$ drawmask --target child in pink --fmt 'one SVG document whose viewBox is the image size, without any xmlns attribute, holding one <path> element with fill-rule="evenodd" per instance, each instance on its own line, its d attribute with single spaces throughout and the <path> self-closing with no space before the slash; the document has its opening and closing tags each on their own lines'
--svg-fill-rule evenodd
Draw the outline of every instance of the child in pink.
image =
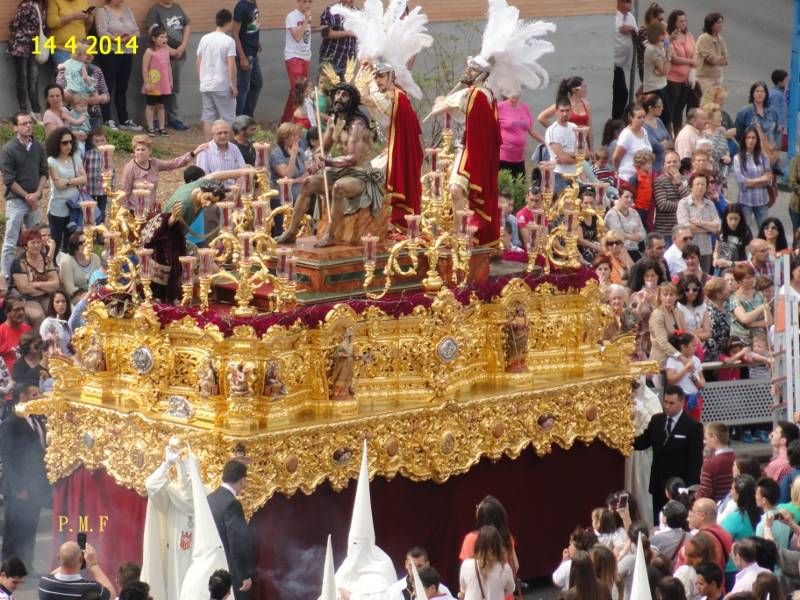
<svg viewBox="0 0 800 600">
<path fill-rule="evenodd" d="M 143 87 L 142 91 L 146 96 L 146 102 L 145 117 L 148 135 L 154 137 L 157 133 L 163 136 L 169 135 L 166 129 L 165 104 L 172 93 L 173 86 L 169 52 L 167 43 L 168 37 L 166 31 L 160 25 L 154 24 L 150 29 L 150 39 L 149 46 L 143 55 L 142 64 Z M 154 127 L 154 112 L 158 118 L 159 126 L 158 131 Z"/>
</svg>

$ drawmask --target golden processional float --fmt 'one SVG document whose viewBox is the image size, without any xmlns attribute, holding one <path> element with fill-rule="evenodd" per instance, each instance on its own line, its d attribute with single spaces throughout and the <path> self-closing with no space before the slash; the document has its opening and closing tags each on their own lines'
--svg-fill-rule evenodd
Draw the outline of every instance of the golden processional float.
<svg viewBox="0 0 800 600">
<path fill-rule="evenodd" d="M 20 412 L 48 415 L 49 443 L 46 459 L 51 482 L 65 477 L 81 466 L 104 469 L 119 483 L 145 495 L 144 479 L 161 463 L 164 446 L 176 436 L 198 456 L 207 482 L 219 480 L 223 463 L 235 453 L 246 454 L 251 464 L 244 504 L 249 516 L 275 493 L 310 492 L 327 479 L 337 491 L 357 476 L 360 440 L 370 439 L 373 474 L 439 482 L 468 470 L 482 458 L 516 457 L 529 445 L 542 456 L 555 444 L 565 448 L 597 439 L 626 454 L 633 438 L 630 397 L 631 381 L 652 365 L 632 362 L 633 336 L 602 345 L 598 341 L 609 319 L 592 272 L 579 264 L 577 244 L 580 219 L 601 215 L 580 208 L 577 180 L 586 143 L 581 143 L 573 185 L 554 202 L 552 164 L 541 164 L 545 203 L 529 226 L 532 242 L 527 262 L 489 261 L 493 250 L 472 247 L 468 211 L 454 210 L 445 181 L 453 160 L 451 130 L 445 129 L 442 147 L 427 150 L 430 170 L 423 176 L 423 214 L 408 217 L 408 237 L 389 246 L 370 232 L 361 236 L 363 248 L 342 245 L 318 250 L 301 238 L 295 248 L 279 247 L 269 233 L 275 216 L 291 217 L 290 181 L 277 182 L 282 192 L 271 189 L 266 169 L 267 144 L 257 144 L 257 166 L 243 177 L 232 201 L 219 203 L 222 233 L 196 256 L 181 258 L 183 299 L 181 306 L 155 304 L 150 288 L 153 273 L 152 250 L 143 248 L 141 235 L 151 196 L 149 189 L 134 189 L 131 208 L 123 206 L 124 192 L 111 190 L 112 145 L 103 147 L 105 184 L 111 204 L 109 225 L 93 225 L 94 202 L 83 203 L 88 243 L 98 234 L 105 235 L 108 254 L 108 296 L 89 305 L 85 324 L 72 337 L 79 360 L 52 359 L 53 392 L 19 407 Z M 365 229 L 357 213 L 343 226 L 350 238 Z M 271 211 L 269 199 L 280 192 L 284 203 Z M 233 308 L 211 301 L 214 294 L 233 303 Z"/>
</svg>

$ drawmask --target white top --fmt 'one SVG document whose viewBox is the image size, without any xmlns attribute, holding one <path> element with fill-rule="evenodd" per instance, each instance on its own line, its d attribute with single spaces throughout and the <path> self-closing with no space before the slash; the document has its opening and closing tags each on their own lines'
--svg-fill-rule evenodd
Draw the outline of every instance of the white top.
<svg viewBox="0 0 800 600">
<path fill-rule="evenodd" d="M 312 52 L 311 49 L 311 30 L 310 25 L 305 28 L 302 38 L 298 43 L 289 30 L 303 24 L 305 20 L 305 14 L 299 10 L 295 9 L 286 16 L 285 23 L 285 38 L 284 59 L 299 58 L 310 62 Z"/>
<path fill-rule="evenodd" d="M 695 585 L 697 578 L 697 574 L 693 566 L 687 565 L 683 565 L 674 571 L 673 576 L 681 582 L 683 586 L 687 600 L 696 600 L 700 597 L 696 589 Z"/>
<path fill-rule="evenodd" d="M 667 83 L 667 79 L 666 74 L 662 75 L 655 74 L 655 61 L 663 62 L 666 58 L 666 53 L 663 44 L 659 43 L 654 45 L 648 43 L 645 45 L 643 71 L 644 78 L 642 84 L 644 93 L 660 90 L 666 87 Z"/>
<path fill-rule="evenodd" d="M 636 20 L 631 11 L 624 15 L 621 11 L 616 11 L 615 20 L 614 65 L 617 67 L 629 68 L 633 58 L 633 43 L 631 33 L 620 34 L 619 29 L 624 25 L 636 28 L 637 26 Z"/>
<path fill-rule="evenodd" d="M 745 567 L 736 574 L 735 583 L 729 594 L 740 592 L 751 592 L 754 583 L 758 575 L 763 572 L 766 573 L 771 573 L 768 569 L 761 567 L 756 563 L 754 563 Z"/>
<path fill-rule="evenodd" d="M 800 293 L 796 290 L 790 285 L 782 285 L 779 289 L 777 295 L 787 295 L 797 300 L 800 300 Z"/>
<path fill-rule="evenodd" d="M 514 592 L 515 586 L 513 574 L 509 563 L 496 563 L 486 577 L 481 576 L 479 585 L 479 573 L 476 567 L 475 559 L 470 558 L 462 561 L 460 572 L 460 589 L 464 593 L 463 600 L 504 600 L 505 594 Z M 483 590 L 481 594 L 481 586 Z"/>
<path fill-rule="evenodd" d="M 407 589 L 408 583 L 406 577 L 403 577 L 389 587 L 386 593 L 387 597 L 387 600 L 404 600 L 403 590 Z M 453 597 L 451 592 L 445 585 L 440 582 L 438 588 L 438 594 L 437 598 L 441 598 L 445 600 Z"/>
<path fill-rule="evenodd" d="M 676 274 L 686 270 L 686 264 L 682 256 L 682 252 L 674 243 L 665 251 L 664 258 L 666 261 L 671 275 L 672 274 Z"/>
<path fill-rule="evenodd" d="M 617 143 L 617 147 L 623 147 L 626 151 L 622 157 L 618 171 L 618 176 L 625 181 L 630 181 L 635 174 L 636 170 L 633 163 L 634 155 L 638 150 L 645 149 L 652 152 L 652 148 L 645 128 L 641 129 L 642 137 L 637 137 L 628 126 L 620 134 Z"/>
<path fill-rule="evenodd" d="M 233 38 L 222 32 L 215 31 L 202 36 L 197 49 L 197 56 L 200 60 L 199 79 L 200 83 L 199 88 L 200 92 L 227 92 L 231 87 L 227 58 L 236 56 L 236 47 Z"/>
<path fill-rule="evenodd" d="M 698 389 L 691 379 L 691 375 L 687 374 L 676 384 L 688 395 L 697 393 Z M 670 356 L 666 359 L 665 368 L 667 369 L 682 370 L 684 366 L 682 361 Z M 701 373 L 702 369 L 701 363 L 698 357 L 692 355 L 693 370 L 695 374 Z M 677 419 L 673 419 L 673 423 L 677 422 Z"/>
<path fill-rule="evenodd" d="M 571 567 L 571 560 L 568 559 L 561 562 L 552 576 L 553 584 L 564 590 L 569 590 L 569 575 Z"/>
<path fill-rule="evenodd" d="M 577 136 L 575 130 L 577 126 L 569 121 L 564 127 L 557 122 L 555 122 L 546 129 L 545 140 L 548 150 L 550 160 L 557 161 L 556 155 L 550 148 L 550 144 L 555 143 L 559 144 L 566 153 L 574 154 L 576 148 Z M 557 162 L 554 171 L 557 173 L 571 173 L 575 171 L 575 164 L 562 164 Z"/>
<path fill-rule="evenodd" d="M 684 317 L 684 321 L 688 329 L 693 330 L 699 329 L 702 325 L 707 309 L 705 302 L 691 308 L 678 302 L 677 307 Z"/>
</svg>

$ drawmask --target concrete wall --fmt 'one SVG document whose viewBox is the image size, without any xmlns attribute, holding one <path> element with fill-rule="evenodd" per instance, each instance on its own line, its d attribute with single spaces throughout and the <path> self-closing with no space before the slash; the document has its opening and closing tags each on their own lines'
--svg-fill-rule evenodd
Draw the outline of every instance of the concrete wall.
<svg viewBox="0 0 800 600">
<path fill-rule="evenodd" d="M 563 77 L 579 74 L 588 79 L 590 100 L 600 108 L 600 116 L 609 113 L 601 107 L 609 103 L 612 58 L 611 41 L 612 15 L 595 15 L 593 16 L 563 17 L 552 19 L 557 25 L 557 32 L 549 37 L 556 47 L 556 53 L 543 58 L 543 64 L 550 74 L 551 82 L 547 88 L 533 92 L 526 91 L 523 98 L 529 104 L 534 115 L 553 100 L 558 80 Z M 430 28 L 439 47 L 422 53 L 417 60 L 414 72 L 430 99 L 447 91 L 464 65 L 465 57 L 479 50 L 483 21 L 468 21 L 452 23 L 432 23 Z M 284 30 L 263 30 L 261 37 L 262 47 L 261 60 L 264 84 L 256 115 L 260 123 L 279 119 L 288 91 L 288 85 L 283 62 Z M 193 34 L 186 61 L 182 73 L 179 99 L 180 113 L 188 123 L 197 122 L 200 112 L 200 99 L 194 63 L 195 50 L 202 34 Z M 129 109 L 134 119 L 143 119 L 143 98 L 138 92 L 141 87 L 141 74 L 140 61 L 137 57 L 129 90 Z M 16 96 L 10 88 L 8 93 L 0 95 L 0 114 L 11 115 L 17 108 Z M 14 71 L 10 60 L 0 60 L 0 80 L 14 82 Z M 40 88 L 51 78 L 51 70 L 48 66 L 41 69 Z M 440 75 L 438 87 L 431 79 L 436 79 L 434 72 L 450 71 L 452 76 Z M 314 56 L 318 55 L 319 38 L 314 43 Z M 4 45 L 0 49 L 3 56 L 7 56 Z M 312 66 L 314 74 L 317 66 L 315 62 Z"/>
</svg>

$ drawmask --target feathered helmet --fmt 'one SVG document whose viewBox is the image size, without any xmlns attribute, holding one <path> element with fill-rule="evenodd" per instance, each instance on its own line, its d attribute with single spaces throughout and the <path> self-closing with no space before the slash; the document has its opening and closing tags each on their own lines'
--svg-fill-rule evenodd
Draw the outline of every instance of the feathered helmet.
<svg viewBox="0 0 800 600">
<path fill-rule="evenodd" d="M 547 71 L 536 62 L 542 56 L 555 50 L 552 43 L 537 38 L 556 30 L 555 24 L 541 21 L 524 22 L 519 17 L 518 7 L 508 5 L 507 0 L 489 0 L 487 20 L 483 35 L 481 50 L 479 54 L 468 59 L 468 67 L 486 74 L 486 86 L 497 94 L 510 96 L 518 94 L 522 86 L 534 89 L 545 87 L 549 80 Z"/>
<path fill-rule="evenodd" d="M 354 9 L 338 4 L 331 7 L 331 13 L 344 16 L 344 28 L 354 33 L 357 39 L 359 60 L 370 62 L 376 72 L 394 71 L 397 82 L 408 94 L 416 98 L 422 98 L 422 92 L 405 65 L 423 49 L 431 46 L 434 40 L 427 32 L 426 26 L 428 19 L 419 6 L 407 13 L 407 0 L 391 0 L 385 11 L 382 0 L 365 0 L 363 10 Z"/>
</svg>

